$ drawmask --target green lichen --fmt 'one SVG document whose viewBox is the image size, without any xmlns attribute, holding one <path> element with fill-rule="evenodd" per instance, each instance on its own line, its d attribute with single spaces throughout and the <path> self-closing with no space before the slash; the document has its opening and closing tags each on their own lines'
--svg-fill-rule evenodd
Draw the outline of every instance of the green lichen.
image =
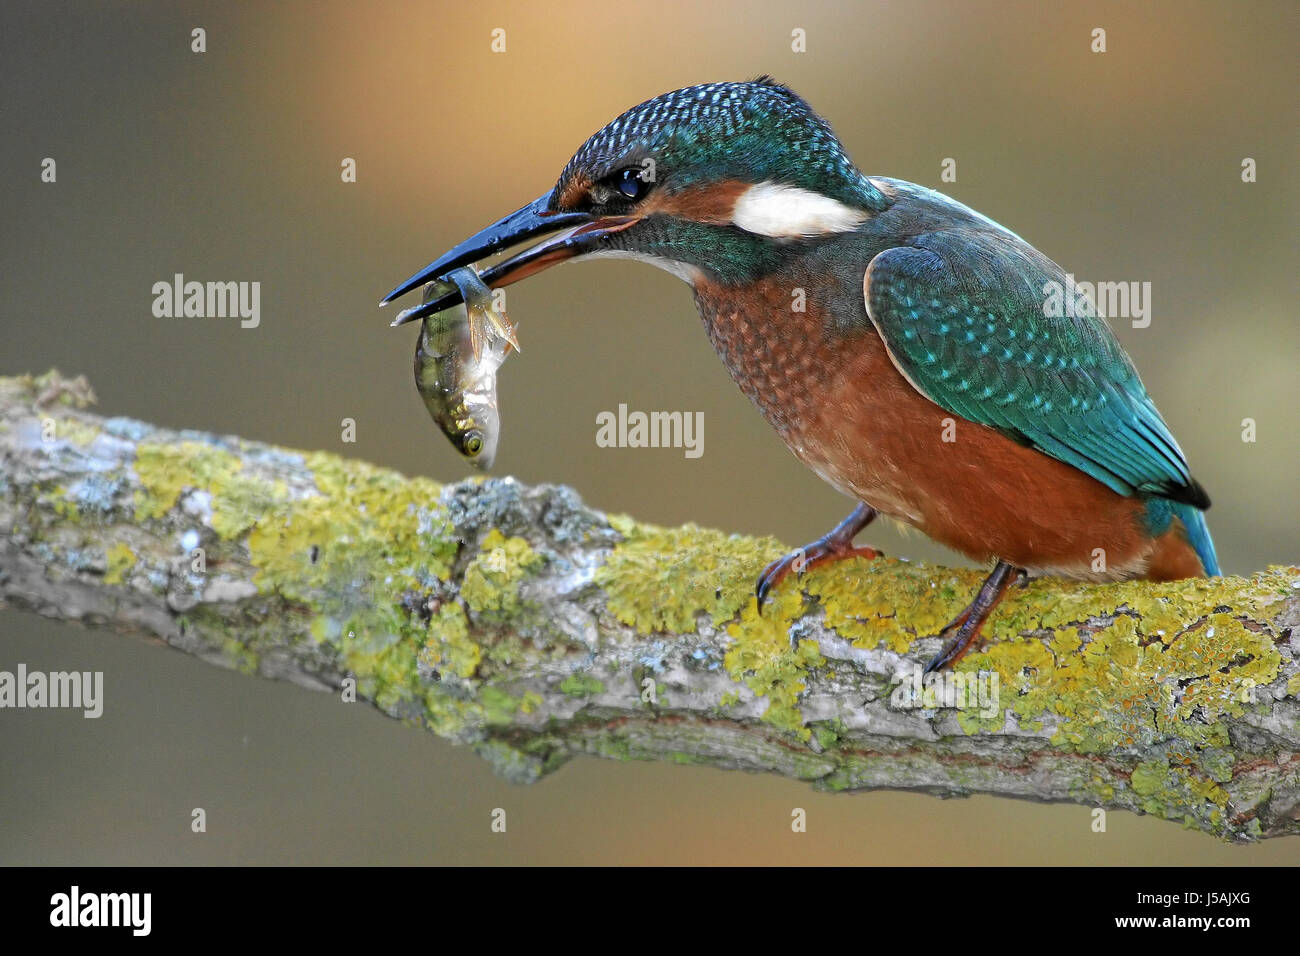
<svg viewBox="0 0 1300 956">
<path fill-rule="evenodd" d="M 1239 714 L 1251 690 L 1277 678 L 1281 661 L 1270 634 L 1247 627 L 1241 619 L 1268 619 L 1268 607 L 1287 594 L 1295 570 L 1282 568 L 1248 579 L 1199 579 L 1161 584 L 1154 591 L 1149 581 L 1092 586 L 1046 578 L 1012 590 L 984 627 L 984 645 L 959 664 L 961 671 L 996 670 L 1000 677 L 1001 705 L 997 716 L 988 720 L 972 710 L 959 711 L 956 718 L 967 734 L 1001 730 L 1007 710 L 1027 729 L 1054 723 L 1054 745 L 1087 753 L 1103 753 L 1174 736 L 1193 756 L 1184 790 L 1219 795 L 1212 784 L 1197 783 L 1227 739 L 1220 716 Z M 906 654 L 916 638 L 935 634 L 970 601 L 983 576 L 978 572 L 878 560 L 851 559 L 813 570 L 799 583 L 824 606 L 827 625 L 859 647 L 885 646 Z M 1051 645 L 1031 635 L 1049 629 L 1056 631 Z M 1113 618 L 1107 627 L 1093 628 L 1087 622 Z M 1206 606 L 1231 609 L 1203 617 Z"/>
<path fill-rule="evenodd" d="M 672 763 L 680 765 L 700 765 L 708 762 L 702 755 L 679 750 L 670 750 L 662 754 L 662 758 Z"/>
<path fill-rule="evenodd" d="M 358 688 L 386 709 L 420 700 L 419 654 L 432 654 L 455 674 L 469 676 L 477 662 L 464 628 L 463 614 L 446 607 L 426 621 L 403 605 L 402 595 L 426 592 L 434 580 L 446 580 L 458 546 L 437 500 L 439 485 L 424 479 L 404 477 L 364 463 L 347 462 L 322 452 L 304 455 L 320 493 L 296 497 L 279 494 L 275 505 L 245 537 L 259 586 L 312 608 L 320 616 L 339 623 L 335 648 L 358 681 Z M 443 727 L 450 713 L 438 715 Z"/>
<path fill-rule="evenodd" d="M 581 698 L 605 692 L 605 684 L 600 679 L 588 674 L 575 673 L 569 675 L 560 683 L 559 690 L 570 697 Z"/>
<path fill-rule="evenodd" d="M 473 676 L 482 652 L 469 636 L 462 608 L 446 603 L 427 620 L 409 610 L 403 596 L 429 593 L 432 586 L 448 577 L 459 546 L 438 497 L 440 486 L 426 479 L 407 478 L 382 468 L 321 453 L 300 455 L 314 478 L 315 491 L 293 493 L 281 482 L 265 479 L 230 451 L 196 441 L 173 445 L 142 443 L 134 466 L 140 482 L 135 501 L 138 518 L 160 518 L 173 508 L 185 489 L 201 489 L 211 495 L 211 527 L 225 544 L 246 547 L 260 590 L 304 611 L 306 633 L 356 679 L 358 692 L 389 712 L 408 713 L 414 705 L 439 732 L 454 735 L 481 710 L 478 705 L 421 687 L 419 661 L 463 679 Z"/>
<path fill-rule="evenodd" d="M 545 736 L 532 739 L 522 744 L 497 738 L 489 738 L 474 745 L 475 752 L 489 763 L 498 775 L 510 782 L 518 784 L 530 784 L 556 769 L 568 759 L 569 753 Z"/>
<path fill-rule="evenodd" d="M 461 595 L 470 609 L 480 614 L 492 612 L 500 616 L 509 616 L 518 611 L 521 601 L 519 593 L 521 583 L 544 562 L 543 556 L 539 554 L 521 537 L 507 538 L 495 527 L 485 536 L 479 553 L 466 569 L 461 588 Z"/>
<path fill-rule="evenodd" d="M 1162 791 L 1168 786 L 1170 777 L 1170 768 L 1165 760 L 1150 760 L 1139 763 L 1134 769 L 1131 775 L 1130 783 L 1135 793 L 1140 797 L 1147 798 Z"/>
<path fill-rule="evenodd" d="M 839 741 L 843 727 L 842 721 L 837 718 L 830 721 L 821 721 L 811 725 L 810 729 L 822 750 L 829 750 Z"/>
<path fill-rule="evenodd" d="M 618 733 L 608 733 L 588 738 L 583 742 L 588 752 L 601 757 L 626 762 L 635 759 L 644 759 L 644 755 L 640 753 L 634 753 L 631 743 L 628 737 Z"/>
<path fill-rule="evenodd" d="M 1130 784 L 1144 812 L 1167 819 L 1180 819 L 1193 824 L 1197 815 L 1209 820 L 1222 821 L 1222 811 L 1229 801 L 1229 794 L 1213 780 L 1186 766 L 1176 766 L 1159 759 L 1151 759 L 1138 764 L 1130 778 Z"/>
<path fill-rule="evenodd" d="M 210 486 L 214 494 L 213 513 L 211 527 L 224 538 L 234 538 L 255 524 L 266 511 L 268 503 L 284 499 L 286 490 L 282 483 L 273 483 L 264 479 L 248 477 L 236 473 L 228 476 L 224 482 Z"/>
<path fill-rule="evenodd" d="M 180 494 L 187 488 L 208 488 L 199 474 L 209 479 L 217 475 L 230 475 L 242 467 L 242 463 L 233 455 L 199 442 L 184 442 L 177 445 L 143 442 L 137 446 L 134 469 L 141 485 L 135 494 L 135 509 L 137 518 L 143 520 L 161 518 L 175 505 Z"/>
<path fill-rule="evenodd" d="M 106 555 L 106 571 L 104 577 L 105 583 L 111 585 L 121 584 L 124 580 L 126 573 L 132 569 L 136 560 L 136 556 L 130 547 L 124 543 L 118 542 L 108 549 Z"/>
<path fill-rule="evenodd" d="M 259 572 L 259 583 L 287 587 L 305 594 L 315 593 L 319 584 L 363 570 L 389 569 L 382 582 L 384 592 L 401 594 L 403 589 L 420 588 L 429 574 L 445 581 L 458 546 L 437 500 L 440 485 L 425 479 L 404 477 L 365 463 L 348 462 L 320 452 L 305 455 L 320 493 L 296 498 L 283 497 L 247 536 L 248 544 Z"/>
<path fill-rule="evenodd" d="M 694 632 L 699 614 L 708 614 L 715 624 L 730 620 L 752 598 L 755 579 L 764 567 L 782 553 L 779 544 L 770 538 L 753 539 L 689 525 L 672 529 L 638 523 L 624 516 L 613 516 L 609 523 L 624 536 L 596 573 L 595 580 L 607 593 L 609 611 L 619 620 L 643 633 L 662 632 L 677 634 Z"/>
<path fill-rule="evenodd" d="M 507 725 L 511 723 L 515 714 L 521 710 L 522 701 L 503 690 L 493 685 L 483 685 L 479 691 L 479 702 L 483 709 L 484 719 L 488 725 Z"/>
<path fill-rule="evenodd" d="M 1175 819 L 1222 820 L 1231 772 L 1229 743 L 1223 719 L 1252 705 L 1251 691 L 1277 680 L 1282 662 L 1271 633 L 1247 622 L 1269 619 L 1271 606 L 1289 593 L 1296 571 L 1282 568 L 1247 579 L 1201 579 L 1152 585 L 1148 582 L 1088 585 L 1045 578 L 1012 590 L 985 626 L 985 642 L 958 665 L 962 671 L 996 671 L 1001 698 L 994 717 L 970 708 L 956 713 L 965 733 L 998 732 L 1012 713 L 1023 729 L 1051 727 L 1054 746 L 1092 755 L 1161 747 L 1168 755 L 1138 773 L 1142 809 Z M 755 577 L 780 546 L 748 542 L 689 526 L 669 531 L 614 519 L 624 538 L 598 577 L 619 620 L 644 632 L 691 633 L 704 613 L 733 641 L 724 661 L 728 674 L 767 702 L 764 721 L 807 740 L 814 731 L 824 751 L 836 744 L 834 733 L 805 726 L 798 702 L 810 668 L 824 664 L 816 646 L 806 641 L 790 649 L 789 628 L 807 609 L 805 595 L 822 606 L 826 626 L 860 648 L 884 647 L 909 654 L 916 639 L 937 634 L 972 598 L 984 576 L 977 570 L 938 568 L 883 559 L 839 561 L 782 581 L 760 616 L 749 594 Z M 1081 785 L 1095 799 L 1111 801 L 1115 788 L 1099 779 Z M 720 707 L 733 706 L 739 697 L 730 693 Z M 1300 677 L 1287 684 L 1294 694 Z"/>
<path fill-rule="evenodd" d="M 779 543 L 769 538 L 753 539 L 689 525 L 673 529 L 638 523 L 624 516 L 614 516 L 609 522 L 623 537 L 594 576 L 607 595 L 607 608 L 617 619 L 643 633 L 694 633 L 701 615 L 707 615 L 713 626 L 724 626 L 731 643 L 723 663 L 730 677 L 767 701 L 762 720 L 806 740 L 810 736 L 797 704 L 809 667 L 824 664 L 815 642 L 804 641 L 792 650 L 788 630 L 803 609 L 804 599 L 797 588 L 781 588 L 759 616 L 753 593 L 755 579 L 768 564 L 784 552 Z M 738 704 L 740 696 L 730 692 L 721 699 L 720 708 Z"/>
<path fill-rule="evenodd" d="M 260 657 L 254 650 L 246 645 L 240 638 L 228 637 L 221 642 L 222 653 L 235 669 L 245 674 L 252 675 L 257 674 Z"/>
</svg>

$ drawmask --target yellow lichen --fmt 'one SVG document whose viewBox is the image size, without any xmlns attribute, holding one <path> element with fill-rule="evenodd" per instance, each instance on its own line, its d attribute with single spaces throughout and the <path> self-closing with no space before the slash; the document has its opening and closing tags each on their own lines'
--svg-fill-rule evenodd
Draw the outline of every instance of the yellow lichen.
<svg viewBox="0 0 1300 956">
<path fill-rule="evenodd" d="M 804 577 L 803 586 L 825 606 L 827 625 L 859 648 L 870 649 L 882 644 L 897 652 L 906 652 L 916 637 L 934 635 L 968 604 L 980 584 L 982 574 L 972 570 L 935 567 L 881 558 L 871 560 L 857 558 L 835 562 L 812 570 Z"/>
<path fill-rule="evenodd" d="M 461 596 L 469 607 L 477 613 L 492 612 L 511 614 L 519 608 L 519 587 L 524 578 L 545 560 L 522 537 L 507 538 L 495 527 L 485 536 L 479 553 L 466 570 L 461 588 Z"/>
<path fill-rule="evenodd" d="M 825 663 L 815 642 L 802 639 L 795 648 L 790 645 L 789 626 L 801 613 L 804 601 L 801 593 L 792 588 L 774 594 L 759 616 L 757 602 L 752 597 L 738 620 L 726 630 L 733 643 L 723 662 L 729 675 L 759 696 L 768 698 L 769 702 L 762 719 L 805 740 L 811 737 L 797 703 L 799 695 L 805 690 L 808 669 Z"/>
<path fill-rule="evenodd" d="M 182 491 L 188 487 L 199 487 L 190 462 L 208 447 L 194 442 L 171 445 L 141 442 L 137 447 L 134 468 L 141 484 L 135 495 L 135 511 L 138 519 L 144 520 L 162 517 L 173 507 Z"/>
<path fill-rule="evenodd" d="M 100 434 L 101 430 L 99 426 L 84 422 L 74 418 L 62 418 L 57 421 L 55 432 L 57 439 L 61 441 L 67 441 L 79 446 L 89 445 Z"/>
<path fill-rule="evenodd" d="M 625 537 L 596 572 L 596 581 L 608 594 L 608 609 L 618 620 L 643 632 L 687 633 L 696 630 L 696 616 L 706 612 L 715 624 L 729 620 L 753 597 L 755 580 L 764 567 L 782 553 L 779 543 L 769 538 L 754 539 L 689 525 L 671 529 L 636 522 L 622 515 L 610 518 L 610 523 Z"/>
<path fill-rule="evenodd" d="M 313 640 L 333 647 L 346 670 L 356 678 L 359 692 L 388 710 L 423 696 L 417 672 L 418 653 L 430 645 L 448 655 L 447 668 L 457 676 L 473 673 L 478 651 L 465 633 L 459 608 L 446 608 L 427 623 L 405 609 L 404 595 L 425 593 L 433 580 L 446 579 L 458 548 L 438 501 L 439 485 L 426 479 L 404 477 L 388 470 L 322 453 L 301 454 L 317 486 L 313 492 L 290 491 L 283 482 L 265 479 L 230 451 L 197 441 L 173 445 L 142 443 L 137 450 L 135 470 L 141 484 L 134 499 L 138 518 L 164 517 L 186 489 L 202 490 L 210 496 L 211 526 L 222 540 L 247 547 L 261 591 L 311 610 L 307 623 Z M 464 715 L 439 695 L 434 695 L 447 711 L 436 716 L 444 730 Z"/>
<path fill-rule="evenodd" d="M 141 518 L 157 518 L 167 513 L 185 489 L 201 489 L 211 494 L 211 527 L 224 538 L 235 538 L 286 497 L 286 489 L 282 484 L 244 473 L 244 462 L 232 452 L 199 442 L 184 442 L 177 445 L 142 443 L 137 447 L 135 467 L 141 486 L 135 497 L 136 513 Z"/>
<path fill-rule="evenodd" d="M 126 574 L 135 564 L 136 556 L 130 547 L 124 543 L 118 542 L 108 549 L 106 555 L 107 566 L 104 578 L 106 584 L 115 585 L 123 582 Z"/>
<path fill-rule="evenodd" d="M 1265 607 L 1277 598 L 1282 572 L 1269 572 L 1247 581 L 1200 580 L 1162 584 L 1153 598 L 1150 584 L 1076 585 L 1044 580 L 1009 598 L 989 622 L 987 642 L 958 665 L 965 670 L 996 670 L 1001 678 L 1002 704 L 1022 721 L 1051 720 L 1057 725 L 1053 743 L 1083 752 L 1103 752 L 1175 735 L 1200 748 L 1226 742 L 1218 716 L 1241 713 L 1244 692 L 1275 680 L 1282 661 L 1269 634 L 1244 627 L 1238 616 L 1266 617 Z M 1119 612 L 1112 622 L 1100 629 L 1069 630 L 1050 645 L 1035 637 L 1021 638 L 1019 632 L 1103 619 Z M 1201 617 L 1195 608 L 1230 607 L 1231 611 Z"/>
<path fill-rule="evenodd" d="M 482 658 L 482 648 L 470 638 L 465 612 L 457 603 L 450 602 L 441 606 L 431 629 L 431 634 L 420 653 L 421 659 L 429 666 L 439 671 L 448 672 L 462 678 L 474 677 Z"/>
<path fill-rule="evenodd" d="M 56 515 L 73 523 L 79 523 L 81 519 L 80 509 L 75 498 L 70 496 L 67 488 L 62 485 L 57 485 L 54 489 L 52 495 L 47 499 L 53 511 Z"/>
</svg>

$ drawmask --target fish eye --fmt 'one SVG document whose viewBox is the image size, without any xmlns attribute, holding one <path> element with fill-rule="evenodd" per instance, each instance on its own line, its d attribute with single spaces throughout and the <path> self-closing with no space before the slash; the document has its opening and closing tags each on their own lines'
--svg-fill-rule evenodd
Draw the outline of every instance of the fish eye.
<svg viewBox="0 0 1300 956">
<path fill-rule="evenodd" d="M 482 451 L 483 443 L 483 438 L 481 432 L 473 430 L 466 434 L 463 446 L 465 453 L 471 456 L 476 456 Z"/>
<path fill-rule="evenodd" d="M 623 197 L 633 201 L 639 200 L 649 191 L 650 183 L 645 180 L 640 167 L 629 167 L 621 170 L 615 174 L 614 181 L 615 187 Z"/>
</svg>

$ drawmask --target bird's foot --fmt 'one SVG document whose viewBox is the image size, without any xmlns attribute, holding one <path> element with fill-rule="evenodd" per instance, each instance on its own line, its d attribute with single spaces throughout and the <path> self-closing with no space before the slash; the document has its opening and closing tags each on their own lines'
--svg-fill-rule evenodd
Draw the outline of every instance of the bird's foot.
<svg viewBox="0 0 1300 956">
<path fill-rule="evenodd" d="M 769 593 L 792 571 L 800 575 L 809 569 L 854 556 L 869 559 L 880 557 L 882 552 L 867 546 L 836 547 L 823 538 L 801 548 L 797 549 L 767 566 L 758 579 L 756 589 L 760 610 Z"/>
<path fill-rule="evenodd" d="M 939 637 L 951 637 L 940 652 L 925 667 L 924 673 L 928 674 L 950 667 L 979 643 L 982 626 L 1014 580 L 1024 575 L 1024 571 L 1000 560 L 981 587 L 974 600 L 967 607 L 939 632 Z"/>
<path fill-rule="evenodd" d="M 831 563 L 851 557 L 860 557 L 871 559 L 881 556 L 882 552 L 870 547 L 853 545 L 853 539 L 876 515 L 875 510 L 864 504 L 858 506 L 851 515 L 830 532 L 805 547 L 797 549 L 767 566 L 757 579 L 756 592 L 760 615 L 767 595 L 792 571 L 800 575 L 811 568 Z"/>
<path fill-rule="evenodd" d="M 945 636 L 955 631 L 955 635 L 946 643 L 941 651 L 927 664 L 923 673 L 928 674 L 950 667 L 979 642 L 983 619 L 973 620 L 968 609 L 943 628 L 939 636 Z"/>
</svg>

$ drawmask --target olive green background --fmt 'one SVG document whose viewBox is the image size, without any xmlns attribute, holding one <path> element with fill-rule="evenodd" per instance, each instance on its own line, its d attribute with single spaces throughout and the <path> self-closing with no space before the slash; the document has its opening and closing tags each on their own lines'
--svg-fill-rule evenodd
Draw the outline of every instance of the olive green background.
<svg viewBox="0 0 1300 956">
<path fill-rule="evenodd" d="M 1020 233 L 1082 280 L 1151 281 L 1155 316 L 1149 329 L 1115 326 L 1215 504 L 1209 518 L 1226 572 L 1300 559 L 1296 497 L 1297 217 L 1297 4 L 827 3 L 593 3 L 527 4 L 185 3 L 6 3 L 0 11 L 4 198 L 0 374 L 57 368 L 92 380 L 102 412 L 354 455 L 414 474 L 454 480 L 467 470 L 427 418 L 410 377 L 415 327 L 390 330 L 377 298 L 461 238 L 549 189 L 573 149 L 624 108 L 671 88 L 768 72 L 796 88 L 833 124 L 862 170 L 938 187 Z M 1112 812 L 1107 834 L 1092 833 L 1089 809 L 979 798 L 949 802 L 911 794 L 825 795 L 779 778 L 665 765 L 578 760 L 530 789 L 502 783 L 471 753 L 330 696 L 222 671 L 154 644 L 0 611 L 0 668 L 104 670 L 106 714 L 95 722 L 70 712 L 0 711 L 0 863 L 430 862 L 435 863 L 1276 863 L 1300 861 L 1300 840 L 1236 849 L 1165 822 Z M 510 289 L 524 349 L 502 372 L 503 439 L 495 473 L 574 485 L 592 505 L 667 524 L 689 521 L 801 543 L 828 529 L 851 505 L 795 461 L 731 382 L 703 336 L 687 289 L 671 276 L 631 262 L 568 264 Z M 150 287 L 178 271 L 195 280 L 262 281 L 262 326 L 244 331 L 236 319 L 154 319 Z M 595 415 L 623 402 L 633 409 L 703 411 L 705 454 L 595 447 Z M 863 537 L 893 555 L 956 560 L 920 536 L 881 526 Z M 208 833 L 190 834 L 190 809 L 207 809 Z M 340 183 L 341 158 L 357 159 L 359 183 Z M 794 806 L 809 810 L 808 833 L 789 832 Z M 508 810 L 508 833 L 489 833 L 492 808 Z M 57 184 L 38 181 L 43 157 L 57 159 Z M 1107 29 L 1108 53 L 1090 53 L 1092 28 Z M 957 159 L 957 183 L 939 183 L 943 158 Z M 207 29 L 207 53 L 189 52 L 194 26 Z M 1258 160 L 1259 182 L 1240 182 L 1245 156 Z M 357 420 L 357 444 L 340 442 L 342 418 Z M 489 52 L 492 28 L 506 29 L 507 53 Z M 791 29 L 807 30 L 807 53 L 791 52 Z M 1240 440 L 1245 417 L 1257 421 L 1258 442 Z"/>
</svg>

